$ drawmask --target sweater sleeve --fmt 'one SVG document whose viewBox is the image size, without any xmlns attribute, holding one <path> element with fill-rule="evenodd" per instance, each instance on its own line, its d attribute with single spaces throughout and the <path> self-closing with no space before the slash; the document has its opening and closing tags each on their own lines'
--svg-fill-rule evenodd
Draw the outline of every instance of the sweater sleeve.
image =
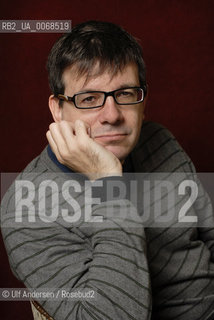
<svg viewBox="0 0 214 320">
<path fill-rule="evenodd" d="M 160 172 L 164 175 L 169 176 L 168 180 L 172 182 L 175 187 L 175 195 L 173 208 L 175 213 L 175 220 L 170 221 L 167 227 L 162 226 L 155 228 L 145 228 L 146 235 L 148 246 L 147 254 L 151 277 L 153 300 L 152 320 L 167 320 L 204 320 L 213 319 L 214 313 L 214 262 L 213 258 L 214 242 L 214 218 L 212 205 L 208 196 L 197 177 L 194 166 L 190 159 L 170 132 L 162 126 L 152 123 L 146 123 L 144 130 L 144 140 L 139 146 L 136 152 L 137 164 L 140 171 L 142 166 L 144 171 L 156 174 Z M 184 223 L 178 221 L 179 214 L 180 210 L 189 198 L 188 187 L 184 195 L 179 194 L 177 186 L 185 179 L 195 181 L 198 189 L 198 195 L 186 214 L 190 216 L 194 216 L 198 218 L 198 224 Z M 164 206 L 164 201 L 161 213 L 166 212 Z"/>
<path fill-rule="evenodd" d="M 20 223 L 15 221 L 16 209 L 14 203 L 15 199 L 14 184 L 5 196 L 2 205 L 1 227 L 4 240 L 12 270 L 17 277 L 29 288 L 48 289 L 57 292 L 64 289 L 67 293 L 76 290 L 90 290 L 95 293 L 94 298 L 88 299 L 73 299 L 68 297 L 56 300 L 37 300 L 42 306 L 55 320 L 72 319 L 150 319 L 151 300 L 150 283 L 146 253 L 146 243 L 143 225 L 139 220 L 135 207 L 128 199 L 102 201 L 91 206 L 91 221 L 86 221 L 84 216 L 85 202 L 90 201 L 87 197 L 83 199 L 83 191 L 73 201 L 67 216 L 67 220 L 62 216 L 48 223 L 41 220 L 41 210 L 38 209 L 39 197 L 31 204 L 30 217 L 36 216 L 36 222 L 29 222 L 29 211 L 23 208 L 27 218 Z M 74 224 L 67 221 L 81 209 L 80 219 Z M 46 218 L 52 214 L 49 203 L 45 213 Z M 60 208 L 64 207 L 60 198 Z M 101 218 L 100 222 L 96 222 L 96 218 Z M 98 190 L 95 195 L 99 196 Z"/>
</svg>

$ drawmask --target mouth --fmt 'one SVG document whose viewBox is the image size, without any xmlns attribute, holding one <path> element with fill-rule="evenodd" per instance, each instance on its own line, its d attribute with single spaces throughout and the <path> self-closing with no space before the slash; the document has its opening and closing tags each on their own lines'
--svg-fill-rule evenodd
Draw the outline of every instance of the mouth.
<svg viewBox="0 0 214 320">
<path fill-rule="evenodd" d="M 112 134 L 107 134 L 103 135 L 95 136 L 95 139 L 101 141 L 101 142 L 122 141 L 127 135 L 128 134 L 118 133 L 110 133 Z"/>
</svg>

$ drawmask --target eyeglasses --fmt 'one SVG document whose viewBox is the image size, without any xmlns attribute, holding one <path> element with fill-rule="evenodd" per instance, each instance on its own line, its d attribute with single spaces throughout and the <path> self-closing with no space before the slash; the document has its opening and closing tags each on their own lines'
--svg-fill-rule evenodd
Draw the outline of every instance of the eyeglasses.
<svg viewBox="0 0 214 320">
<path fill-rule="evenodd" d="M 80 92 L 76 94 L 73 95 L 73 97 L 70 97 L 62 94 L 58 94 L 56 97 L 60 100 L 62 101 L 73 102 L 76 108 L 83 109 L 90 109 L 102 107 L 105 103 L 106 99 L 109 95 L 113 97 L 115 102 L 119 105 L 132 105 L 137 104 L 143 101 L 145 96 L 144 89 L 140 87 L 127 87 L 125 88 L 119 89 L 108 92 L 100 91 L 94 91 Z"/>
</svg>

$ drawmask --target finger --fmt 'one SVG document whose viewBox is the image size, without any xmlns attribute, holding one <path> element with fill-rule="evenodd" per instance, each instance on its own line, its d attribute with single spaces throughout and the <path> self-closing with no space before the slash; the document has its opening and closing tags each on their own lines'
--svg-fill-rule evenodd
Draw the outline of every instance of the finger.
<svg viewBox="0 0 214 320">
<path fill-rule="evenodd" d="M 90 126 L 86 123 L 81 120 L 76 120 L 75 123 L 75 131 L 77 138 L 81 140 L 82 139 L 90 138 Z"/>
<path fill-rule="evenodd" d="M 47 139 L 52 150 L 56 156 L 59 161 L 61 162 L 62 160 L 61 155 L 60 157 L 59 151 L 55 142 L 49 129 L 46 134 Z"/>
<path fill-rule="evenodd" d="M 70 155 L 72 151 L 72 145 L 75 143 L 72 143 L 72 138 L 74 137 L 73 132 L 73 128 L 72 130 L 71 125 L 68 125 L 67 121 L 63 121 L 58 123 L 53 123 L 49 126 L 52 140 L 51 141 L 54 149 L 53 150 L 58 160 L 63 164 L 65 164 Z"/>
<path fill-rule="evenodd" d="M 51 134 L 52 138 L 57 146 L 59 150 L 59 147 L 63 148 L 65 146 L 65 142 L 63 136 L 61 132 L 61 129 L 59 123 L 56 123 L 54 122 L 50 124 L 49 129 L 49 130 Z"/>
<path fill-rule="evenodd" d="M 65 121 L 64 120 L 59 123 L 60 129 L 61 134 L 64 140 L 64 142 L 69 150 L 70 150 L 73 144 L 74 146 L 75 138 L 74 126 L 71 122 Z"/>
<path fill-rule="evenodd" d="M 58 123 L 61 129 L 64 129 L 65 128 L 69 130 L 71 135 L 75 135 L 74 126 L 74 124 L 72 122 L 63 120 Z"/>
</svg>

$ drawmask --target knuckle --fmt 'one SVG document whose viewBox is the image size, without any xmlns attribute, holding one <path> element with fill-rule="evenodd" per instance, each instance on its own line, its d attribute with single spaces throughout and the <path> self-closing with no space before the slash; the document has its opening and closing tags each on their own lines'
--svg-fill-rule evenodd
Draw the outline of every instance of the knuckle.
<svg viewBox="0 0 214 320">
<path fill-rule="evenodd" d="M 51 123 L 49 126 L 49 130 L 51 131 L 55 129 L 57 125 L 55 122 Z"/>
<path fill-rule="evenodd" d="M 79 119 L 75 120 L 75 126 L 81 126 L 83 122 Z"/>
<path fill-rule="evenodd" d="M 62 127 L 66 127 L 67 125 L 67 121 L 63 120 L 60 121 L 60 126 Z"/>
</svg>

